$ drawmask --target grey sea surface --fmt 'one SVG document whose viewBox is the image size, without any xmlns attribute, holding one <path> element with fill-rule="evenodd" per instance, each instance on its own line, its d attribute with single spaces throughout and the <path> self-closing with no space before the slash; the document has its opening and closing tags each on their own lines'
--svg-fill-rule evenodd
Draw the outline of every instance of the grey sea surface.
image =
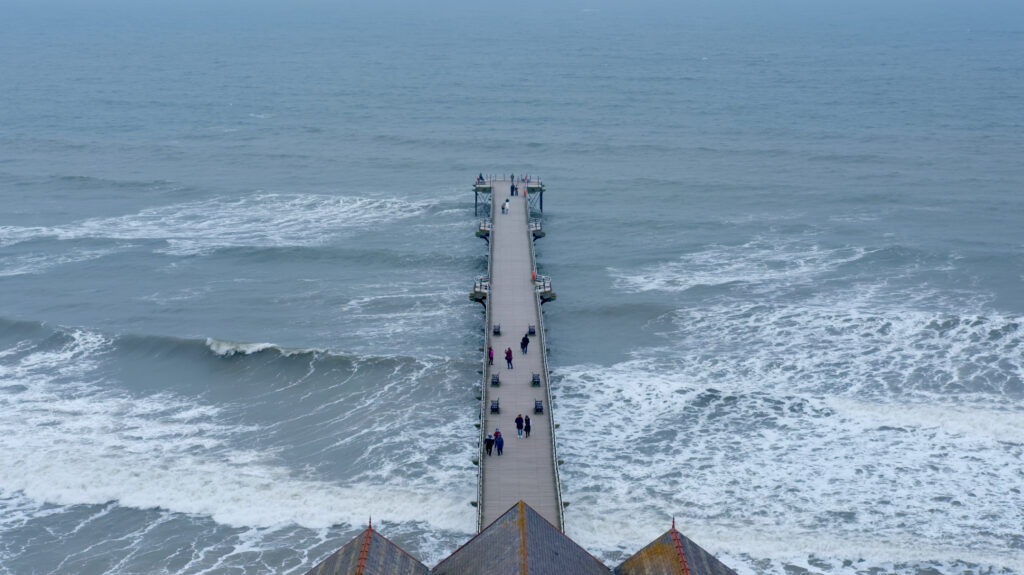
<svg viewBox="0 0 1024 575">
<path fill-rule="evenodd" d="M 483 316 L 466 295 L 487 264 L 485 245 L 474 237 L 472 182 L 477 174 L 530 174 L 548 185 L 538 263 L 560 296 L 545 311 L 568 535 L 613 567 L 675 524 L 741 574 L 1024 573 L 1024 8 L 1012 2 L 710 2 L 568 3 L 236 2 L 2 2 L 0 24 L 0 575 L 304 573 L 368 524 L 431 566 L 469 539 L 475 530 L 476 422 Z"/>
</svg>

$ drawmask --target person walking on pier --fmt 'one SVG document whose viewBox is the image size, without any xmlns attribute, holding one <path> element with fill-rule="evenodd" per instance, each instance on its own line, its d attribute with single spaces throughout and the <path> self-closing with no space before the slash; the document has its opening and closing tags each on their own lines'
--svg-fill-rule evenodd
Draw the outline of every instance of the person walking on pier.
<svg viewBox="0 0 1024 575">
<path fill-rule="evenodd" d="M 509 213 L 510 206 L 510 202 L 509 199 L 506 199 L 503 206 L 503 213 L 505 214 Z"/>
<path fill-rule="evenodd" d="M 511 348 L 507 348 L 505 352 L 505 357 L 507 364 L 507 369 L 513 369 L 513 353 Z"/>
<path fill-rule="evenodd" d="M 523 431 L 525 432 L 525 437 L 529 439 L 531 428 L 531 424 L 530 417 L 527 415 L 525 418 Z"/>
<path fill-rule="evenodd" d="M 527 354 L 527 349 L 530 342 L 528 335 L 524 335 L 521 341 L 521 350 L 523 355 Z"/>
<path fill-rule="evenodd" d="M 487 456 L 491 456 L 494 443 L 493 437 L 489 433 L 485 439 L 484 443 L 485 451 Z"/>
<path fill-rule="evenodd" d="M 489 345 L 488 350 L 488 364 L 489 366 L 493 366 L 494 352 L 493 347 Z"/>
<path fill-rule="evenodd" d="M 524 438 L 523 437 L 524 420 L 522 414 L 516 416 L 515 422 L 517 430 L 517 434 L 520 439 Z"/>
<path fill-rule="evenodd" d="M 503 454 L 504 439 L 500 435 L 495 438 L 495 446 L 497 450 L 497 455 L 500 456 Z"/>
</svg>

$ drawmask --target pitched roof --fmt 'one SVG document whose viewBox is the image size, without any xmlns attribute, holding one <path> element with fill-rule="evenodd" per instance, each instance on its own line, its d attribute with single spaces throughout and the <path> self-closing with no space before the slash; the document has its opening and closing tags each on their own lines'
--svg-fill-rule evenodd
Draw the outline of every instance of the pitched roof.
<svg viewBox="0 0 1024 575">
<path fill-rule="evenodd" d="M 305 575 L 429 575 L 429 569 L 395 544 L 369 527 L 363 532 L 354 538 L 311 570 Z"/>
<path fill-rule="evenodd" d="M 512 507 L 472 539 L 434 567 L 432 575 L 610 575 L 610 570 L 522 501 Z"/>
<path fill-rule="evenodd" d="M 737 575 L 735 571 L 725 565 L 711 554 L 677 531 L 673 522 L 673 526 L 670 530 L 626 560 L 614 570 L 615 575 Z"/>
</svg>

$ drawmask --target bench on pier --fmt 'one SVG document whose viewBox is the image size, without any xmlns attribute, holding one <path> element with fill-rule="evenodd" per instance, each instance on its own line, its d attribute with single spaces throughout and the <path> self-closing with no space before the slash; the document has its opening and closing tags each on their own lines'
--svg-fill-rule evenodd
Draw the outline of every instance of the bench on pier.
<svg viewBox="0 0 1024 575">
<path fill-rule="evenodd" d="M 501 334 L 501 328 L 500 324 L 494 324 L 493 329 L 493 335 L 498 336 L 502 335 Z"/>
<path fill-rule="evenodd" d="M 490 413 L 495 414 L 500 413 L 500 409 L 499 400 L 496 399 L 491 401 L 490 409 Z"/>
<path fill-rule="evenodd" d="M 535 414 L 539 414 L 543 413 L 543 402 L 540 400 L 535 400 L 535 404 L 534 411 Z"/>
<path fill-rule="evenodd" d="M 533 373 L 532 375 L 531 384 L 534 386 L 540 386 L 541 382 L 539 373 Z"/>
<path fill-rule="evenodd" d="M 528 328 L 528 336 L 535 336 L 536 334 L 536 330 L 535 325 L 529 325 Z"/>
<path fill-rule="evenodd" d="M 500 384 L 500 379 L 498 374 L 492 374 L 491 379 L 491 383 L 490 381 L 491 386 L 499 386 Z"/>
</svg>

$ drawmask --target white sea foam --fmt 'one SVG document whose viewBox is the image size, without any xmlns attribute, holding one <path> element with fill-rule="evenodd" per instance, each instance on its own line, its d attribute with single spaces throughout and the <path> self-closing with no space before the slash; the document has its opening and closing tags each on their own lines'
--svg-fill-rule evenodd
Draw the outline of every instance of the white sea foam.
<svg viewBox="0 0 1024 575">
<path fill-rule="evenodd" d="M 833 393 L 841 388 L 859 395 L 915 397 L 930 401 L 953 393 L 963 401 L 975 396 L 984 401 L 993 394 L 1020 397 L 1024 392 L 1024 318 L 985 310 L 978 298 L 923 289 L 884 292 L 873 286 L 862 286 L 836 292 L 821 292 L 801 301 L 711 301 L 704 305 L 680 309 L 671 316 L 675 327 L 667 336 L 673 343 L 657 349 L 639 350 L 637 356 L 688 363 L 706 370 L 711 384 L 728 386 L 729 382 L 751 380 L 763 387 Z M 941 309 L 964 310 L 955 314 Z"/>
<path fill-rule="evenodd" d="M 786 281 L 791 282 L 809 282 L 819 275 L 862 257 L 869 252 L 862 248 L 823 248 L 806 240 L 790 240 L 760 237 L 741 245 L 714 245 L 700 251 L 684 255 L 677 260 L 663 263 L 636 270 L 609 269 L 616 288 L 628 292 L 662 291 L 679 292 L 698 286 L 712 286 L 740 283 L 752 285 L 768 282 Z"/>
<path fill-rule="evenodd" d="M 73 249 L 68 251 L 50 254 L 42 253 L 34 253 L 0 258 L 0 277 L 41 273 L 58 266 L 89 261 L 105 257 L 122 251 L 124 247 L 110 249 L 94 250 Z"/>
<path fill-rule="evenodd" d="M 173 512 L 205 516 L 227 526 L 264 528 L 294 525 L 317 529 L 339 524 L 360 525 L 369 517 L 397 523 L 418 522 L 437 530 L 462 531 L 473 522 L 472 508 L 467 505 L 471 489 L 438 488 L 435 477 L 409 481 L 400 486 L 374 480 L 375 473 L 342 485 L 304 474 L 279 463 L 274 452 L 233 448 L 231 438 L 250 429 L 221 422 L 221 406 L 203 404 L 164 392 L 137 398 L 92 384 L 93 372 L 111 346 L 110 339 L 80 330 L 71 332 L 65 345 L 52 351 L 27 353 L 23 345 L 6 355 L 3 386 L 20 386 L 18 391 L 0 395 L 0 492 L 5 498 L 22 497 L 36 502 L 60 505 L 101 504 L 114 500 L 121 506 L 143 509 L 158 508 Z"/>
<path fill-rule="evenodd" d="M 218 198 L 146 209 L 137 213 L 117 217 L 92 219 L 64 226 L 50 227 L 0 227 L 0 247 L 36 238 L 53 237 L 62 240 L 97 238 L 125 240 L 163 240 L 167 242 L 166 251 L 174 255 L 193 255 L 230 247 L 252 247 L 315 246 L 334 236 L 390 221 L 422 215 L 437 199 L 430 199 L 413 202 L 395 198 L 387 199 L 329 195 L 256 193 L 239 198 Z"/>
<path fill-rule="evenodd" d="M 1019 471 L 1024 455 L 1024 319 L 986 308 L 983 296 L 917 287 L 897 290 L 876 284 L 815 293 L 799 301 L 717 299 L 675 311 L 663 346 L 633 350 L 632 359 L 612 366 L 580 365 L 556 370 L 556 412 L 573 414 L 560 420 L 559 446 L 566 499 L 573 501 L 569 534 L 613 563 L 638 549 L 620 533 L 643 532 L 648 541 L 664 531 L 672 514 L 694 527 L 690 535 L 701 544 L 736 559 L 741 572 L 785 571 L 784 564 L 820 571 L 820 557 L 830 557 L 833 572 L 853 573 L 868 566 L 892 566 L 898 572 L 914 572 L 908 561 L 941 561 L 946 569 L 959 561 L 1019 572 L 1024 563 L 1007 552 L 1024 522 Z"/>
<path fill-rule="evenodd" d="M 0 247 L 4 247 L 37 238 L 41 237 L 54 235 L 52 228 L 36 226 L 0 226 Z"/>
<path fill-rule="evenodd" d="M 872 426 L 895 428 L 905 430 L 931 430 L 945 434 L 986 441 L 1006 442 L 1024 445 L 1024 410 L 1012 401 L 1006 404 L 1007 408 L 999 408 L 997 404 L 984 408 L 951 404 L 930 404 L 884 403 L 861 401 L 845 398 L 835 397 L 827 399 L 827 404 L 836 411 L 837 416 L 852 418 L 868 428 Z"/>
<path fill-rule="evenodd" d="M 561 469 L 565 498 L 570 501 L 569 535 L 612 564 L 666 530 L 671 516 L 677 516 L 686 533 L 711 550 L 800 565 L 812 554 L 876 565 L 903 564 L 912 559 L 964 561 L 1017 569 L 1022 563 L 1009 561 L 1004 547 L 1017 533 L 1024 514 L 1019 505 L 1019 469 L 1024 448 L 1020 442 L 1024 405 L 995 402 L 987 408 L 873 402 L 839 397 L 820 397 L 782 388 L 765 388 L 750 378 L 708 385 L 708 365 L 683 363 L 666 368 L 664 361 L 636 359 L 609 367 L 579 366 L 558 370 L 555 412 L 560 421 L 559 455 L 567 461 Z M 622 537 L 623 533 L 643 534 L 639 539 Z"/>
</svg>

